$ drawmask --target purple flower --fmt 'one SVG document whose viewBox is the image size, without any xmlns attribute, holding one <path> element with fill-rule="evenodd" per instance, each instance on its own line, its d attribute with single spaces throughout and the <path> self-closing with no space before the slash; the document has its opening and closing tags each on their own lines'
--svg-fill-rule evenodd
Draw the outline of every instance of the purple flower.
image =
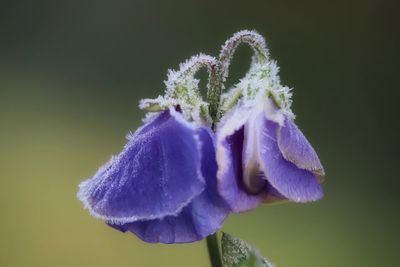
<svg viewBox="0 0 400 267">
<path fill-rule="evenodd" d="M 229 211 L 227 204 L 218 195 L 216 181 L 217 166 L 215 156 L 214 134 L 205 127 L 201 127 L 187 121 L 174 107 L 161 112 L 134 133 L 128 137 L 128 142 L 121 153 L 113 158 L 97 171 L 94 177 L 81 183 L 78 196 L 92 215 L 105 221 L 112 227 L 122 231 L 130 231 L 146 242 L 175 243 L 192 242 L 202 239 L 218 230 L 221 226 Z"/>
<path fill-rule="evenodd" d="M 279 107 L 273 97 L 261 90 L 256 96 L 238 103 L 235 108 L 226 113 L 219 125 L 217 133 L 217 161 L 219 166 L 218 175 L 218 187 L 220 195 L 225 199 L 233 212 L 241 212 L 256 208 L 260 203 L 282 200 L 288 200 L 296 202 L 305 202 L 318 200 L 324 195 L 319 180 L 324 174 L 323 168 L 314 150 L 293 121 L 291 112 L 287 109 Z M 288 90 L 282 90 L 282 95 L 288 94 Z"/>
<path fill-rule="evenodd" d="M 198 241 L 217 231 L 230 212 L 240 212 L 252 209 L 264 202 L 287 200 L 297 202 L 316 201 L 324 195 L 320 183 L 325 173 L 315 151 L 293 121 L 294 116 L 290 109 L 291 101 L 290 90 L 280 84 L 276 63 L 270 60 L 262 38 L 253 40 L 260 45 L 253 47 L 260 60 L 253 62 L 249 71 L 244 78 L 224 95 L 220 95 L 231 56 L 239 43 L 236 34 L 222 49 L 219 64 L 214 58 L 204 55 L 195 56 L 181 66 L 179 71 L 170 71 L 164 96 L 142 100 L 140 107 L 149 111 L 144 125 L 128 137 L 128 142 L 120 154 L 110 159 L 92 178 L 81 183 L 78 197 L 93 216 L 103 220 L 110 226 L 123 232 L 130 231 L 146 242 L 157 243 L 182 243 Z M 199 82 L 194 76 L 199 68 L 206 66 L 210 75 L 208 87 L 207 102 L 202 99 L 198 86 Z M 243 41 L 254 43 L 246 39 L 251 32 L 244 32 Z M 216 125 L 216 134 L 211 130 Z"/>
<path fill-rule="evenodd" d="M 241 212 L 253 209 L 263 202 L 272 202 L 286 200 L 297 202 L 306 202 L 318 200 L 324 195 L 320 183 L 324 174 L 323 168 L 315 151 L 293 121 L 294 115 L 291 110 L 291 91 L 288 87 L 281 85 L 278 73 L 279 69 L 275 61 L 268 59 L 268 53 L 264 52 L 266 57 L 258 62 L 254 61 L 249 71 L 242 80 L 221 97 L 221 109 L 223 115 L 218 125 L 217 132 L 217 162 L 219 167 L 217 176 L 219 193 L 226 201 L 233 212 Z"/>
</svg>

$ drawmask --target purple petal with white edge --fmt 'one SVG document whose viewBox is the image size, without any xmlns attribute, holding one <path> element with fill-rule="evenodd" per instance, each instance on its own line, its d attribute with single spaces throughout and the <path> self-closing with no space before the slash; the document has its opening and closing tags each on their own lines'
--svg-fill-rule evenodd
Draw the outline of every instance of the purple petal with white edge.
<svg viewBox="0 0 400 267">
<path fill-rule="evenodd" d="M 242 154 L 243 183 L 247 191 L 253 194 L 257 194 L 263 190 L 265 190 L 266 182 L 263 178 L 264 174 L 260 169 L 259 154 L 258 136 L 261 132 L 260 127 L 263 123 L 264 118 L 263 113 L 259 113 L 249 118 L 244 127 L 244 138 Z"/>
<path fill-rule="evenodd" d="M 157 219 L 170 215 L 176 215 L 197 196 L 202 193 L 205 187 L 205 182 L 200 169 L 200 159 L 201 155 L 200 144 L 196 135 L 196 128 L 184 120 L 180 114 L 171 108 L 163 112 L 128 138 L 128 142 L 121 153 L 101 168 L 93 178 L 82 183 L 77 195 L 94 216 L 110 222 L 119 224 L 141 220 Z"/>
<path fill-rule="evenodd" d="M 192 207 L 192 214 L 196 221 L 196 227 L 200 235 L 204 237 L 213 233 L 220 228 L 223 222 L 229 214 L 230 210 L 229 206 L 219 194 L 217 187 L 217 174 L 218 166 L 216 160 L 216 154 L 214 134 L 208 129 L 204 128 L 200 128 L 198 132 L 202 146 L 201 171 L 206 180 L 207 186 L 202 195 L 194 200 L 191 205 Z"/>
<path fill-rule="evenodd" d="M 244 138 L 242 156 L 243 175 L 242 180 L 247 192 L 254 194 L 262 193 L 263 198 L 262 203 L 273 203 L 283 201 L 287 199 L 279 193 L 267 180 L 263 171 L 261 168 L 260 157 L 260 152 L 259 137 L 262 132 L 264 120 L 264 113 L 260 113 L 249 118 L 244 127 Z"/>
<path fill-rule="evenodd" d="M 138 221 L 121 225 L 109 224 L 112 227 L 123 232 L 129 231 L 137 235 L 143 241 L 151 243 L 163 243 L 167 244 L 176 243 L 183 243 L 194 242 L 203 238 L 197 233 L 189 207 L 185 207 L 179 214 L 178 216 L 167 216 L 162 219 L 157 219 L 146 221 Z"/>
<path fill-rule="evenodd" d="M 153 243 L 164 243 L 168 244 L 175 243 L 186 243 L 198 241 L 215 232 L 221 227 L 224 220 L 228 214 L 229 209 L 225 203 L 225 207 L 221 205 L 219 206 L 214 204 L 205 191 L 200 196 L 196 198 L 177 215 L 175 216 L 167 216 L 162 219 L 157 219 L 145 221 L 138 221 L 121 225 L 118 225 L 109 223 L 109 225 L 123 232 L 130 231 L 135 234 L 141 239 L 146 242 Z"/>
<path fill-rule="evenodd" d="M 318 157 L 315 151 L 311 145 L 303 134 L 299 129 L 295 123 L 289 118 L 285 118 L 284 125 L 278 129 L 278 144 L 281 151 L 285 159 L 295 164 L 299 168 L 311 171 L 321 176 L 324 176 L 324 170 Z"/>
<path fill-rule="evenodd" d="M 265 190 L 258 194 L 249 194 L 246 190 L 243 180 L 242 155 L 244 136 L 244 125 L 230 136 L 223 137 L 218 141 L 217 148 L 217 160 L 219 168 L 217 176 L 218 178 L 218 189 L 219 193 L 229 205 L 233 212 L 244 212 L 255 208 L 260 204 L 266 196 Z"/>
<path fill-rule="evenodd" d="M 323 192 L 320 184 L 315 176 L 312 172 L 303 169 L 299 169 L 295 164 L 285 159 L 279 149 L 276 138 L 279 125 L 276 123 L 266 119 L 262 133 L 260 136 L 260 143 L 261 149 L 260 154 L 261 160 L 261 164 L 267 179 L 274 188 L 281 194 L 288 199 L 295 202 L 306 202 L 318 200 L 323 197 Z"/>
<path fill-rule="evenodd" d="M 197 197 L 176 216 L 168 216 L 162 219 L 143 221 L 139 221 L 122 225 L 108 224 L 121 231 L 131 231 L 144 241 L 152 243 L 184 243 L 197 241 L 202 239 L 218 230 L 229 213 L 229 207 L 222 198 L 218 195 L 216 179 L 217 166 L 215 156 L 215 149 L 213 139 L 213 133 L 206 129 L 200 128 L 198 132 L 202 146 L 202 152 L 201 167 L 202 173 L 206 180 L 207 186 L 201 195 Z"/>
</svg>

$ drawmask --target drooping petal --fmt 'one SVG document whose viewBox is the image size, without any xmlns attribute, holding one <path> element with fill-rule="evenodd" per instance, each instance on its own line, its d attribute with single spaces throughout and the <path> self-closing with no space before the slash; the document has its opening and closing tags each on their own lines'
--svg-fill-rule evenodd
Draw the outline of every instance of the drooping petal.
<svg viewBox="0 0 400 267">
<path fill-rule="evenodd" d="M 277 141 L 277 132 L 279 125 L 276 123 L 269 120 L 265 119 L 264 126 L 260 139 L 261 152 L 260 154 L 262 167 L 264 171 L 266 178 L 275 189 L 286 198 L 295 202 L 305 202 L 318 200 L 324 195 L 320 184 L 315 176 L 312 172 L 299 168 L 293 163 L 285 159 L 279 149 Z"/>
<path fill-rule="evenodd" d="M 232 134 L 228 136 L 219 136 L 217 146 L 217 160 L 219 168 L 217 176 L 218 180 L 218 189 L 219 193 L 229 205 L 233 212 L 242 212 L 253 209 L 260 204 L 265 196 L 263 191 L 259 194 L 251 194 L 247 192 L 243 180 L 242 155 L 244 136 L 244 125 Z"/>
<path fill-rule="evenodd" d="M 177 216 L 167 216 L 162 219 L 157 219 L 145 221 L 137 221 L 130 223 L 122 224 L 124 225 L 109 224 L 110 226 L 123 232 L 130 231 L 135 234 L 141 239 L 146 242 L 153 243 L 163 243 L 167 244 L 176 243 L 182 243 L 193 242 L 202 239 L 202 238 L 197 232 L 194 224 L 192 215 L 189 207 L 185 207 Z"/>
<path fill-rule="evenodd" d="M 266 185 L 264 190 L 266 191 L 265 195 L 267 196 L 263 198 L 263 203 L 279 203 L 287 201 L 288 199 L 280 193 L 277 189 L 273 187 L 269 181 L 267 181 L 267 185 Z M 263 178 L 266 180 L 268 179 L 264 176 Z"/>
<path fill-rule="evenodd" d="M 266 179 L 263 179 L 264 174 L 260 168 L 259 156 L 259 152 L 260 148 L 258 144 L 258 137 L 261 132 L 260 127 L 263 123 L 264 117 L 262 112 L 256 113 L 249 118 L 244 126 L 244 138 L 242 156 L 243 180 L 244 185 L 247 191 L 253 194 L 256 194 L 264 190 L 267 182 Z"/>
<path fill-rule="evenodd" d="M 303 134 L 299 129 L 292 119 L 286 117 L 282 128 L 281 126 L 278 131 L 278 144 L 284 158 L 289 161 L 295 164 L 299 168 L 311 171 L 323 177 L 324 171 L 320 161 L 315 151 L 311 145 Z"/>
<path fill-rule="evenodd" d="M 216 160 L 216 152 L 214 134 L 209 129 L 201 128 L 198 132 L 202 146 L 201 169 L 207 183 L 207 187 L 200 196 L 191 203 L 193 216 L 196 222 L 196 227 L 200 235 L 204 237 L 213 233 L 220 228 L 223 222 L 229 214 L 230 210 L 229 206 L 219 194 L 217 187 L 217 174 L 218 166 Z"/>
<path fill-rule="evenodd" d="M 218 230 L 229 213 L 229 207 L 222 198 L 218 195 L 216 178 L 217 166 L 215 156 L 215 150 L 212 133 L 202 128 L 197 131 L 202 145 L 201 171 L 208 185 L 201 195 L 197 197 L 176 216 L 168 216 L 162 219 L 139 221 L 122 225 L 109 224 L 113 227 L 121 231 L 131 231 L 144 241 L 154 243 L 184 243 L 197 241 L 202 239 Z"/>
<path fill-rule="evenodd" d="M 196 129 L 184 120 L 182 116 L 171 108 L 161 113 L 153 120 L 140 129 L 130 137 L 127 144 L 122 152 L 103 167 L 98 172 L 93 178 L 82 183 L 77 195 L 94 216 L 110 222 L 119 224 L 139 220 L 160 218 L 178 213 L 205 189 L 205 182 L 200 169 L 200 159 L 201 155 L 200 144 L 196 137 Z"/>
<path fill-rule="evenodd" d="M 177 215 L 175 216 L 167 216 L 162 219 L 157 219 L 145 221 L 138 221 L 121 225 L 111 224 L 109 222 L 109 225 L 123 232 L 130 231 L 135 234 L 144 241 L 152 243 L 164 243 L 168 244 L 175 243 L 186 243 L 198 241 L 215 232 L 220 228 L 229 211 L 229 209 L 225 203 L 225 207 L 221 205 L 215 205 L 205 191 L 201 195 L 196 198 Z"/>
</svg>

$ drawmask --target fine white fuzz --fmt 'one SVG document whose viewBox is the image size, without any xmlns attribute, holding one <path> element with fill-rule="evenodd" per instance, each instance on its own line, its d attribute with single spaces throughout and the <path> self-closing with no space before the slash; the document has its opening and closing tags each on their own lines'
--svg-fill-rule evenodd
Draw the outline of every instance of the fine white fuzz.
<svg viewBox="0 0 400 267">
<path fill-rule="evenodd" d="M 217 61 L 214 57 L 203 54 L 199 54 L 194 56 L 179 65 L 179 70 L 177 71 L 170 69 L 168 71 L 167 80 L 164 82 L 167 88 L 167 94 L 172 94 L 175 89 L 176 85 L 181 84 L 183 79 L 189 78 L 193 78 L 193 75 L 200 69 L 207 66 L 208 71 L 215 65 Z M 193 88 L 198 86 L 198 79 L 192 79 L 193 85 L 192 83 Z"/>
<path fill-rule="evenodd" d="M 254 30 L 243 30 L 236 33 L 230 38 L 222 45 L 221 50 L 219 57 L 222 65 L 222 71 L 223 75 L 222 77 L 222 81 L 225 81 L 229 73 L 229 68 L 231 60 L 237 48 L 240 44 L 245 43 L 251 46 L 254 51 L 256 56 L 253 57 L 253 61 L 259 61 L 260 57 L 264 57 L 265 60 L 268 60 L 269 54 L 266 44 L 265 40 L 259 33 Z"/>
<path fill-rule="evenodd" d="M 205 66 L 210 74 L 216 63 L 217 62 L 215 58 L 204 54 L 200 54 L 190 58 L 185 62 L 180 64 L 179 70 L 168 70 L 167 80 L 164 82 L 166 86 L 166 91 L 164 96 L 159 96 L 154 99 L 144 99 L 139 102 L 139 107 L 150 112 L 158 112 L 166 109 L 172 106 L 179 106 L 185 119 L 192 121 L 198 125 L 204 125 L 208 126 L 212 123 L 208 111 L 208 103 L 203 100 L 200 93 L 199 84 L 199 80 L 194 77 L 195 73 Z M 151 115 L 147 115 L 147 117 L 152 117 Z"/>
<path fill-rule="evenodd" d="M 286 114 L 292 117 L 294 116 L 290 108 L 292 103 L 291 96 L 292 96 L 291 89 L 282 85 L 278 74 L 279 68 L 276 63 L 276 61 L 270 60 L 263 63 L 253 63 L 249 71 L 244 78 L 243 78 L 226 93 L 221 96 L 221 111 L 224 113 L 231 109 L 240 102 L 240 105 L 248 107 L 255 107 L 259 101 L 266 102 L 268 98 L 272 98 L 278 107 Z"/>
</svg>

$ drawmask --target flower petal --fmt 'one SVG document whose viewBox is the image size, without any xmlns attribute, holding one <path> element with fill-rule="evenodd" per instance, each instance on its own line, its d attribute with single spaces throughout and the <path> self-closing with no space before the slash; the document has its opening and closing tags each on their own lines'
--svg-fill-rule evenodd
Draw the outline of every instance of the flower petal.
<svg viewBox="0 0 400 267">
<path fill-rule="evenodd" d="M 202 173 L 206 180 L 207 186 L 201 195 L 197 197 L 176 216 L 168 216 L 162 219 L 135 222 L 122 225 L 108 224 L 119 230 L 124 232 L 128 230 L 134 233 L 144 241 L 154 243 L 184 243 L 197 241 L 202 239 L 218 230 L 229 213 L 229 207 L 225 202 L 218 194 L 216 180 L 217 165 L 215 159 L 215 151 L 212 133 L 204 128 L 197 130 L 202 144 Z"/>
<path fill-rule="evenodd" d="M 315 151 L 311 145 L 303 134 L 296 125 L 290 118 L 286 118 L 283 127 L 280 127 L 278 131 L 278 144 L 284 158 L 289 161 L 295 164 L 299 168 L 311 171 L 321 176 L 324 176 L 324 171 L 320 161 Z"/>
<path fill-rule="evenodd" d="M 320 184 L 315 176 L 312 172 L 303 169 L 299 169 L 295 164 L 285 159 L 279 149 L 276 138 L 279 125 L 276 123 L 266 119 L 262 133 L 260 136 L 260 143 L 261 149 L 260 153 L 262 169 L 263 169 L 267 179 L 274 188 L 282 195 L 290 200 L 297 202 L 305 202 L 318 200 L 324 195 Z"/>
<path fill-rule="evenodd" d="M 258 137 L 261 132 L 262 125 L 264 120 L 264 116 L 262 112 L 255 114 L 248 119 L 244 127 L 244 138 L 242 156 L 243 182 L 245 187 L 247 191 L 255 195 L 265 189 L 266 181 L 263 176 L 265 176 L 260 168 L 259 156 L 259 152 L 260 148 L 258 144 L 259 137 Z"/>
<path fill-rule="evenodd" d="M 196 198 L 177 215 L 175 216 L 167 216 L 161 219 L 148 220 L 144 221 L 138 221 L 121 225 L 107 223 L 111 226 L 123 232 L 130 231 L 135 234 L 141 239 L 146 242 L 153 243 L 164 243 L 168 244 L 175 243 L 186 243 L 198 241 L 215 232 L 220 228 L 229 211 L 228 207 L 214 205 L 212 201 L 205 191 L 201 195 Z"/>
<path fill-rule="evenodd" d="M 196 137 L 196 129 L 184 120 L 180 114 L 171 108 L 161 113 L 154 119 L 128 138 L 128 142 L 124 149 L 117 157 L 113 158 L 91 179 L 83 182 L 78 193 L 79 198 L 94 216 L 110 222 L 119 224 L 141 220 L 155 219 L 177 214 L 193 199 L 199 195 L 205 189 L 205 181 L 201 175 L 200 164 L 200 144 Z"/>
<path fill-rule="evenodd" d="M 218 189 L 220 194 L 229 205 L 233 212 L 241 212 L 253 209 L 259 205 L 266 196 L 263 192 L 259 194 L 248 194 L 243 182 L 242 154 L 244 137 L 244 125 L 241 128 L 235 131 L 232 135 L 226 136 L 220 136 L 217 145 L 217 160 L 219 168 L 217 176 L 218 180 Z"/>
<path fill-rule="evenodd" d="M 157 219 L 146 221 L 137 221 L 120 225 L 108 223 L 110 226 L 123 232 L 129 231 L 137 235 L 141 239 L 146 242 L 153 243 L 163 243 L 167 244 L 176 243 L 181 243 L 194 242 L 203 238 L 197 233 L 189 207 L 187 206 L 180 212 L 178 216 L 167 216 L 162 219 Z"/>
<path fill-rule="evenodd" d="M 225 201 L 219 194 L 217 187 L 217 174 L 218 166 L 216 160 L 216 153 L 214 135 L 209 129 L 199 128 L 198 132 L 202 146 L 201 170 L 207 184 L 207 187 L 200 197 L 196 198 L 191 205 L 192 207 L 192 213 L 196 222 L 196 227 L 200 235 L 204 237 L 214 232 L 219 229 L 231 210 Z"/>
</svg>

